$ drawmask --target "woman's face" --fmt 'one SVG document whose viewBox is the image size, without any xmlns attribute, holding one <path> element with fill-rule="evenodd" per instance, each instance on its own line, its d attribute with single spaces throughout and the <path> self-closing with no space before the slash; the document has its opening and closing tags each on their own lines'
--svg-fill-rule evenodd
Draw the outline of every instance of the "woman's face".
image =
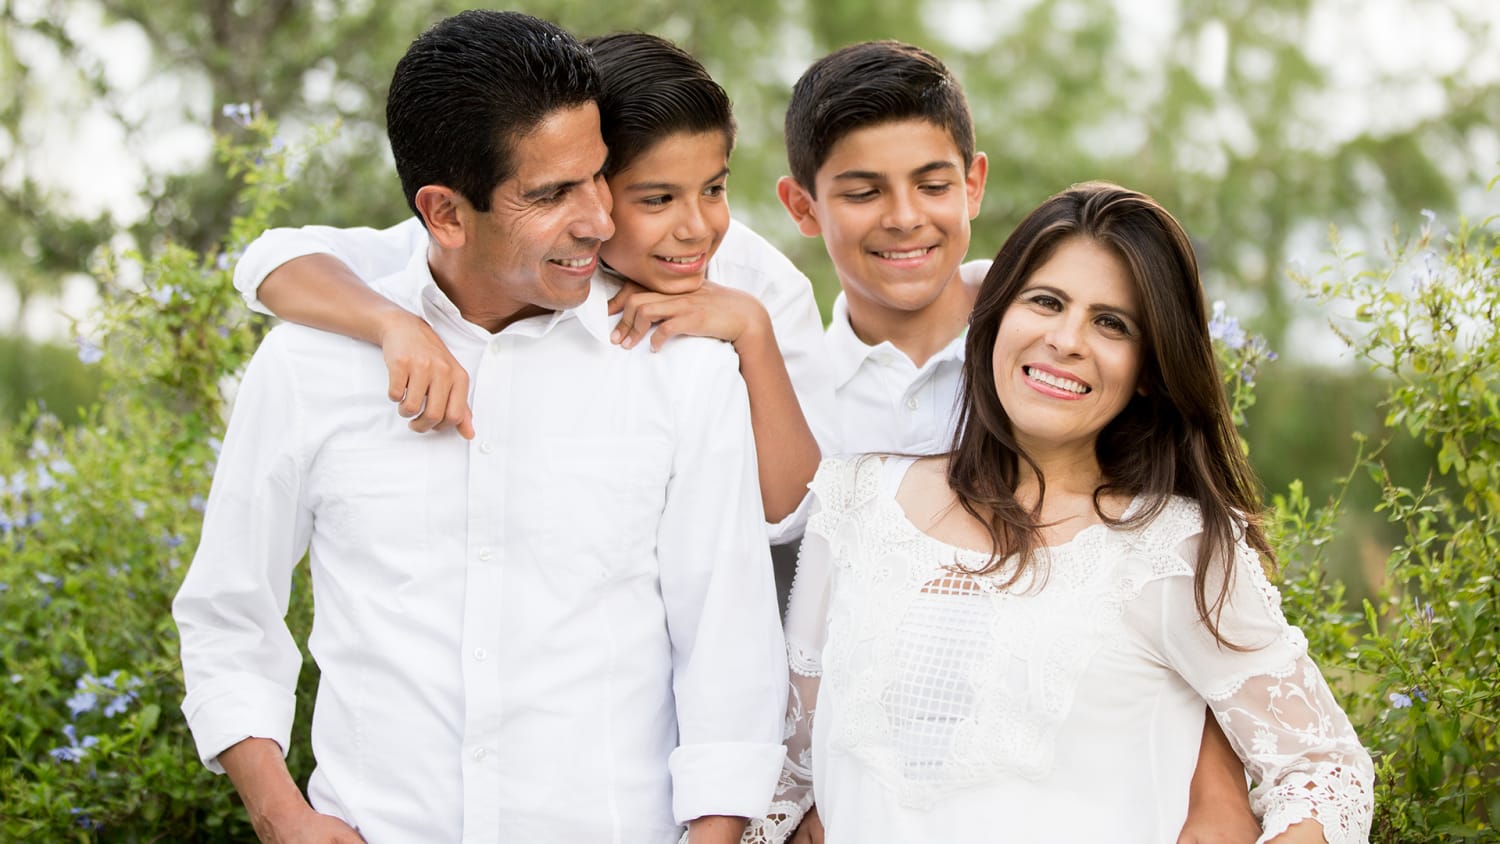
<svg viewBox="0 0 1500 844">
<path fill-rule="evenodd" d="M 731 224 L 725 186 L 728 175 L 728 145 L 721 131 L 695 133 L 679 132 L 659 141 L 608 180 L 614 203 L 615 234 L 602 247 L 600 257 L 616 272 L 658 293 L 682 293 L 694 291 L 704 282 L 707 265 Z"/>
<path fill-rule="evenodd" d="M 1072 237 L 1060 244 L 1052 256 L 1031 275 L 1002 316 L 993 352 L 994 385 L 1019 446 L 1035 458 L 1067 449 L 1093 449 L 1100 431 L 1124 409 L 1138 388 L 1142 367 L 1144 342 L 1136 288 L 1125 264 L 1112 250 L 1086 237 Z"/>
</svg>

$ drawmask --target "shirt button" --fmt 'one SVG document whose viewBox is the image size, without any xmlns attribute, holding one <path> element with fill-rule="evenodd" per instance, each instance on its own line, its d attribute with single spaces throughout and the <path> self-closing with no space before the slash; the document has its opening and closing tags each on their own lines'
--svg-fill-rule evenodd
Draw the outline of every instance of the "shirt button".
<svg viewBox="0 0 1500 844">
<path fill-rule="evenodd" d="M 479 446 L 479 451 L 483 454 L 487 455 L 493 453 L 493 445 L 487 441 L 481 443 Z"/>
<path fill-rule="evenodd" d="M 916 410 L 919 406 L 919 401 L 917 397 L 913 396 L 906 401 L 907 407 L 911 410 Z"/>
<path fill-rule="evenodd" d="M 486 561 L 491 559 L 493 555 L 491 548 L 482 548 L 478 553 L 478 558 L 482 561 Z"/>
<path fill-rule="evenodd" d="M 487 755 L 487 751 L 482 747 L 474 748 L 471 754 L 472 758 L 476 761 L 483 761 Z"/>
<path fill-rule="evenodd" d="M 478 661 L 483 661 L 487 659 L 488 653 L 486 649 L 482 647 L 476 647 L 473 652 L 474 659 Z M 482 749 L 477 752 L 482 753 Z"/>
<path fill-rule="evenodd" d="M 501 352 L 502 344 L 501 339 L 497 338 L 489 342 L 488 351 L 491 355 L 497 355 Z"/>
</svg>

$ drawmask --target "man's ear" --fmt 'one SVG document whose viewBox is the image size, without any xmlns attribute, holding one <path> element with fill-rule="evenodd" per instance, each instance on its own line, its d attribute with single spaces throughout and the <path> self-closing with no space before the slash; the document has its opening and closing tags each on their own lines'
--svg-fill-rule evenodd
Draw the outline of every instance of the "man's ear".
<svg viewBox="0 0 1500 844">
<path fill-rule="evenodd" d="M 419 189 L 415 197 L 415 205 L 424 222 L 431 237 L 443 248 L 454 249 L 462 247 L 466 240 L 465 222 L 472 218 L 472 209 L 464 198 L 451 188 L 439 185 L 425 185 Z"/>
<path fill-rule="evenodd" d="M 808 237 L 815 237 L 821 235 L 821 226 L 816 217 L 814 207 L 814 199 L 810 192 L 790 176 L 782 176 L 777 183 L 777 195 L 802 234 Z"/>
</svg>

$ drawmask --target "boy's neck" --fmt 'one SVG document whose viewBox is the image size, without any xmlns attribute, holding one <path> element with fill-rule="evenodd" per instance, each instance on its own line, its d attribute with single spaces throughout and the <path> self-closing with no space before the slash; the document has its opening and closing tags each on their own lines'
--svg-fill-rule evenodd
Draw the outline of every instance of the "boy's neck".
<svg viewBox="0 0 1500 844">
<path fill-rule="evenodd" d="M 918 311 L 893 310 L 855 296 L 845 296 L 850 327 L 857 338 L 867 345 L 875 346 L 887 341 L 904 353 L 919 369 L 962 334 L 968 323 L 976 292 L 955 278 L 934 301 Z"/>
</svg>

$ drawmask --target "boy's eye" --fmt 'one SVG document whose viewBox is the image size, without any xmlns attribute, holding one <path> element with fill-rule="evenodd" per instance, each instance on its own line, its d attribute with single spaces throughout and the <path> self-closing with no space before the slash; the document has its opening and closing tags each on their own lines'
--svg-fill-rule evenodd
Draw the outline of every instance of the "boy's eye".
<svg viewBox="0 0 1500 844">
<path fill-rule="evenodd" d="M 878 195 L 878 191 L 873 188 L 863 190 L 846 192 L 842 196 L 847 200 L 857 202 L 862 202 L 870 200 L 874 198 Z"/>
<path fill-rule="evenodd" d="M 643 205 L 654 208 L 658 207 L 662 207 L 669 204 L 672 198 L 669 194 L 660 194 L 643 197 L 640 201 Z"/>
<path fill-rule="evenodd" d="M 939 195 L 947 192 L 952 186 L 952 182 L 937 182 L 933 183 L 925 183 L 919 186 L 919 189 L 925 193 L 933 195 Z"/>
<path fill-rule="evenodd" d="M 704 195 L 711 198 L 719 198 L 725 195 L 727 191 L 727 186 L 723 184 L 716 184 L 708 187 L 704 190 Z"/>
</svg>

